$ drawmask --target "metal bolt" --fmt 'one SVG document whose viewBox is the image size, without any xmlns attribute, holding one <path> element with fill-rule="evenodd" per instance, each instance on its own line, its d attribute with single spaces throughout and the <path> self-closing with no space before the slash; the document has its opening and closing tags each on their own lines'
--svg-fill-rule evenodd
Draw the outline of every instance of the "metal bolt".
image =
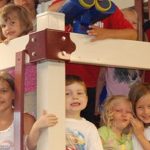
<svg viewBox="0 0 150 150">
<path fill-rule="evenodd" d="M 64 36 L 62 36 L 62 41 L 65 41 L 66 39 L 66 37 Z"/>
<path fill-rule="evenodd" d="M 34 52 L 36 51 L 32 52 L 31 56 L 32 54 L 32 56 L 36 56 L 36 52 Z"/>
</svg>

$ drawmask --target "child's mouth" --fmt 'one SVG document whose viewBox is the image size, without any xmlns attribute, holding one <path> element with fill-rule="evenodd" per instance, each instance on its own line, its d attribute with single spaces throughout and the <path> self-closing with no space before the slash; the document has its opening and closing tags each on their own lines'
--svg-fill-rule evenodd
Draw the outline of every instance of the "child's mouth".
<svg viewBox="0 0 150 150">
<path fill-rule="evenodd" d="M 71 103 L 71 106 L 80 106 L 80 103 L 78 102 L 73 102 L 75 103 Z"/>
</svg>

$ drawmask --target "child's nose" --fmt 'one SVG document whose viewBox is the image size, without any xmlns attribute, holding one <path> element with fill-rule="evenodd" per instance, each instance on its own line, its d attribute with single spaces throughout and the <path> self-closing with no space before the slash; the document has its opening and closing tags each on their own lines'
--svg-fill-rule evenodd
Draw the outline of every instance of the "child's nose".
<svg viewBox="0 0 150 150">
<path fill-rule="evenodd" d="M 122 111 L 122 115 L 125 116 L 127 116 L 127 112 L 126 111 Z"/>
<path fill-rule="evenodd" d="M 77 99 L 78 97 L 78 95 L 74 93 L 73 95 L 73 99 Z"/>
</svg>

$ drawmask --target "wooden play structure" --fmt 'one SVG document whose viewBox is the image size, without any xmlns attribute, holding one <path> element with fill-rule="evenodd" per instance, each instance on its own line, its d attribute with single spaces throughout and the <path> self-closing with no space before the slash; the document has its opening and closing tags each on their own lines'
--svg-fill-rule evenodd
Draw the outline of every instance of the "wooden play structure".
<svg viewBox="0 0 150 150">
<path fill-rule="evenodd" d="M 65 81 L 65 62 L 70 61 L 76 63 L 99 65 L 108 66 L 106 65 L 113 66 L 146 69 L 150 69 L 150 63 L 149 59 L 150 53 L 150 43 L 146 42 L 139 41 L 119 40 L 115 40 L 109 39 L 92 43 L 91 43 L 90 39 L 92 38 L 87 35 L 72 33 L 68 33 L 64 32 L 64 15 L 57 13 L 53 13 L 48 12 L 39 15 L 37 21 L 38 25 L 38 31 L 29 35 L 24 36 L 15 39 L 11 41 L 8 45 L 0 44 L 0 49 L 1 53 L 0 58 L 1 61 L 0 66 L 0 70 L 1 70 L 15 66 L 15 73 L 16 93 L 16 98 L 14 119 L 15 123 L 15 143 L 15 150 L 23 150 L 23 122 L 22 118 L 23 110 L 23 101 L 24 93 L 23 95 L 24 71 L 25 63 L 29 63 L 29 62 L 37 64 L 37 117 L 42 111 L 44 109 L 57 115 L 59 119 L 58 123 L 55 127 L 45 130 L 40 139 L 38 145 L 37 150 L 47 150 L 51 149 L 56 150 L 65 150 Z M 143 39 L 142 38 L 143 34 L 142 25 L 142 0 L 136 0 L 136 8 L 140 11 L 139 38 Z M 53 17 L 53 21 L 48 21 Z M 150 0 L 148 2 L 150 7 Z"/>
</svg>

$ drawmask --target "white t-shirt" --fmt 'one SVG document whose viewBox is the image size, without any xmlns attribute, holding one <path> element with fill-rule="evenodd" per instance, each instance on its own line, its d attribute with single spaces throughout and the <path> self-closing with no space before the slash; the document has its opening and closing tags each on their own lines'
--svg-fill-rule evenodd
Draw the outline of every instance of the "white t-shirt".
<svg viewBox="0 0 150 150">
<path fill-rule="evenodd" d="M 14 134 L 15 136 L 14 131 L 14 124 L 12 121 L 12 123 L 7 129 L 0 131 L 0 150 L 15 150 L 14 147 Z M 24 136 L 24 150 L 28 150 L 27 145 L 26 147 L 26 142 L 27 136 Z"/>
<path fill-rule="evenodd" d="M 142 146 L 141 145 L 135 136 L 134 134 L 132 137 L 133 146 L 133 150 L 143 150 Z M 146 128 L 145 127 L 144 134 L 145 136 L 148 141 L 150 141 L 150 126 Z"/>
<path fill-rule="evenodd" d="M 94 124 L 90 122 L 83 118 L 79 120 L 75 119 L 67 118 L 66 121 L 66 150 L 103 150 L 102 144 L 98 133 L 97 129 Z"/>
<path fill-rule="evenodd" d="M 8 128 L 2 131 L 0 131 L 0 150 L 14 150 L 14 127 L 13 122 Z"/>
</svg>

